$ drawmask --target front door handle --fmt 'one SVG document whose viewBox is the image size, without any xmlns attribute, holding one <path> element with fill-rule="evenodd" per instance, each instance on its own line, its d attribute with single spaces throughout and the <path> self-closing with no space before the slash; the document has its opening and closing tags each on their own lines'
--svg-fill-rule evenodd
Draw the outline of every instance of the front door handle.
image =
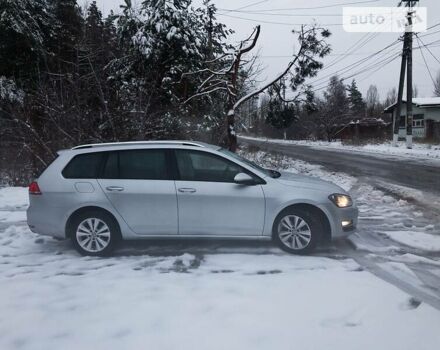
<svg viewBox="0 0 440 350">
<path fill-rule="evenodd" d="M 111 192 L 120 192 L 124 190 L 124 188 L 123 187 L 115 186 L 109 186 L 105 188 L 107 189 L 106 190 L 110 191 Z"/>
<path fill-rule="evenodd" d="M 179 188 L 178 191 L 182 193 L 192 193 L 196 192 L 196 189 L 192 188 Z"/>
</svg>

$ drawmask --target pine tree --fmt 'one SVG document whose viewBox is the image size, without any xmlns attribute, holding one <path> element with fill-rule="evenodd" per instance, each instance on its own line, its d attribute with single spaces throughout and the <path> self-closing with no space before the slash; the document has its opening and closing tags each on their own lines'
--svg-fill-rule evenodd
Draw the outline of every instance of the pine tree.
<svg viewBox="0 0 440 350">
<path fill-rule="evenodd" d="M 360 118 L 364 117 L 365 113 L 365 101 L 363 100 L 362 93 L 359 91 L 355 80 L 353 79 L 351 84 L 347 87 L 349 103 L 349 106 L 350 112 L 353 118 Z"/>
<path fill-rule="evenodd" d="M 330 79 L 329 84 L 324 94 L 326 105 L 327 112 L 340 117 L 341 118 L 347 117 L 349 109 L 349 101 L 346 92 L 346 88 L 341 79 L 337 76 L 332 76 Z"/>
<path fill-rule="evenodd" d="M 131 124 L 138 137 L 146 138 L 169 137 L 183 137 L 175 132 L 183 128 L 180 116 L 189 110 L 191 106 L 182 108 L 180 101 L 202 81 L 183 76 L 183 73 L 200 67 L 211 51 L 218 52 L 224 44 L 225 31 L 223 25 L 219 25 L 209 16 L 206 8 L 192 8 L 190 0 L 151 0 L 143 1 L 138 12 L 132 5 L 130 0 L 126 0 L 121 15 L 117 16 L 117 33 L 122 57 L 113 60 L 109 66 L 111 73 L 110 82 L 123 102 L 125 121 Z M 207 31 L 207 24 L 211 20 L 212 31 Z"/>
<path fill-rule="evenodd" d="M 268 105 L 268 112 L 266 118 L 266 123 L 279 130 L 284 130 L 284 138 L 286 138 L 286 129 L 290 127 L 293 123 L 293 122 L 298 120 L 297 112 L 293 103 L 287 103 L 281 100 L 277 95 L 274 88 L 269 89 L 269 93 L 270 99 Z M 282 87 L 285 89 L 285 86 Z"/>
<path fill-rule="evenodd" d="M 48 48 L 54 53 L 50 62 L 50 69 L 59 73 L 59 74 L 70 71 L 72 66 L 75 62 L 79 43 L 82 38 L 83 19 L 81 11 L 76 0 L 48 0 L 50 5 L 50 10 L 54 15 L 55 20 L 54 29 L 54 34 Z"/>
<path fill-rule="evenodd" d="M 104 39 L 104 24 L 101 11 L 97 7 L 96 1 L 94 1 L 88 6 L 85 21 L 85 29 L 84 31 L 85 41 L 87 45 L 91 46 L 91 49 L 94 50 L 101 48 L 105 44 Z"/>
<path fill-rule="evenodd" d="M 324 93 L 324 97 L 322 100 L 318 99 L 316 101 L 317 108 L 313 116 L 315 120 L 315 124 L 320 128 L 327 139 L 329 141 L 333 140 L 335 133 L 339 130 L 341 126 L 347 123 L 350 117 L 349 99 L 347 98 L 346 87 L 338 76 L 331 76 L 327 89 Z"/>
<path fill-rule="evenodd" d="M 47 56 L 47 51 L 46 46 L 48 39 L 53 33 L 53 19 L 46 0 L 1 0 L 0 5 L 0 75 L 14 80 L 17 85 L 25 90 L 34 89 L 38 73 L 40 67 L 44 66 Z"/>
</svg>

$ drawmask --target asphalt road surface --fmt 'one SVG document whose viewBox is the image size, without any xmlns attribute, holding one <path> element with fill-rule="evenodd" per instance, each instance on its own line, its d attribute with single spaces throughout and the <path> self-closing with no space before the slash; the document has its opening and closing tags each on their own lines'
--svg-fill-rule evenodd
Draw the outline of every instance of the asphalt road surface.
<svg viewBox="0 0 440 350">
<path fill-rule="evenodd" d="M 240 138 L 240 143 L 258 146 L 262 150 L 280 153 L 288 156 L 308 162 L 321 165 L 332 171 L 339 172 L 343 172 L 358 178 L 363 178 L 378 179 L 384 182 L 408 187 L 427 192 L 440 197 L 440 166 L 429 165 L 417 160 L 399 159 L 395 156 L 377 156 L 351 152 L 340 150 L 315 149 L 311 147 L 295 145 L 286 145 L 261 141 L 251 140 Z"/>
</svg>

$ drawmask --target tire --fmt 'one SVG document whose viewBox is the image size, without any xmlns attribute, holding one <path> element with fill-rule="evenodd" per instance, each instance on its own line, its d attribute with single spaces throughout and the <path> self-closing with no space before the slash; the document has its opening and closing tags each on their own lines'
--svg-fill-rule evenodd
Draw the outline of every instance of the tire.
<svg viewBox="0 0 440 350">
<path fill-rule="evenodd" d="M 287 208 L 280 213 L 274 221 L 273 230 L 273 239 L 283 251 L 293 254 L 304 255 L 309 254 L 314 251 L 321 238 L 323 230 L 322 225 L 317 217 L 308 211 L 300 208 Z"/>
<path fill-rule="evenodd" d="M 110 214 L 97 210 L 92 211 L 84 212 L 74 217 L 70 225 L 70 230 L 69 234 L 74 247 L 81 255 L 90 256 L 109 256 L 120 242 L 121 238 L 120 229 L 118 223 Z"/>
</svg>

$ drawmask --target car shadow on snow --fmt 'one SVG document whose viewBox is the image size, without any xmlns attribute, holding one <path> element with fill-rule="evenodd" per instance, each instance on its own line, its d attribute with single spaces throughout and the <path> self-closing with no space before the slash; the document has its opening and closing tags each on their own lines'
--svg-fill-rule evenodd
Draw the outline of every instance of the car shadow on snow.
<svg viewBox="0 0 440 350">
<path fill-rule="evenodd" d="M 156 239 L 142 240 L 124 241 L 118 249 L 112 254 L 115 256 L 139 256 L 143 255 L 158 256 L 174 256 L 187 253 L 195 255 L 210 254 L 247 254 L 262 255 L 266 254 L 271 255 L 290 255 L 279 248 L 276 244 L 271 241 L 263 241 L 215 239 L 189 238 L 184 240 L 178 239 Z M 326 257 L 338 259 L 344 259 L 343 250 L 347 248 L 347 243 L 338 241 L 321 245 L 309 256 Z"/>
</svg>

